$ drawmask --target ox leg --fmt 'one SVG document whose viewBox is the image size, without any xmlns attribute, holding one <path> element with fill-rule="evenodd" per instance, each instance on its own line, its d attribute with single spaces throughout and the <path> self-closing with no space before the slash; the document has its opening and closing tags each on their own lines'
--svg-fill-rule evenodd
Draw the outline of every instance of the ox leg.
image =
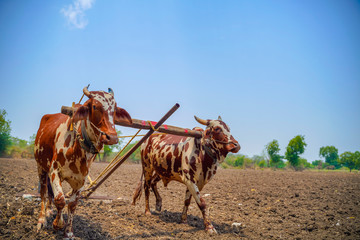
<svg viewBox="0 0 360 240">
<path fill-rule="evenodd" d="M 157 173 L 153 179 L 152 179 L 151 183 L 151 187 L 153 191 L 156 198 L 156 211 L 159 211 L 160 213 L 162 206 L 162 199 L 159 193 L 157 188 L 157 184 L 161 179 L 159 175 Z"/>
<path fill-rule="evenodd" d="M 48 197 L 48 201 L 46 207 L 46 217 L 50 217 L 53 212 L 52 209 L 52 204 L 54 197 L 54 192 L 53 194 L 52 188 L 50 182 L 50 180 L 47 176 L 47 185 Z"/>
<path fill-rule="evenodd" d="M 47 182 L 47 179 L 48 177 L 46 172 L 41 172 L 39 175 L 40 187 L 41 205 L 41 207 L 38 220 L 37 229 L 38 233 L 46 224 L 46 216 L 45 212 L 46 202 Z"/>
<path fill-rule="evenodd" d="M 150 215 L 151 215 L 150 209 L 149 207 L 149 203 L 150 189 L 149 189 L 151 185 L 152 179 L 152 171 L 145 171 L 144 174 L 145 179 L 144 183 L 145 201 L 145 214 Z"/>
<path fill-rule="evenodd" d="M 188 208 L 190 204 L 192 195 L 191 194 L 189 190 L 187 188 L 185 195 L 184 207 L 183 210 L 181 219 L 182 223 L 187 223 L 187 214 Z"/>
<path fill-rule="evenodd" d="M 54 203 L 57 209 L 57 215 L 54 221 L 53 222 L 53 228 L 56 230 L 62 229 L 64 226 L 64 222 L 63 218 L 62 211 L 65 205 L 65 196 L 64 196 L 62 188 L 60 179 L 57 171 L 53 171 L 50 176 L 50 180 L 52 188 L 54 195 Z"/>
<path fill-rule="evenodd" d="M 81 190 L 74 190 L 73 189 L 72 194 L 69 200 L 68 207 L 68 219 L 64 234 L 65 235 L 65 239 L 74 239 L 73 229 L 72 225 L 73 223 L 73 219 L 75 211 L 78 201 L 80 197 Z"/>
<path fill-rule="evenodd" d="M 197 186 L 193 183 L 186 182 L 187 187 L 191 194 L 194 198 L 199 208 L 202 213 L 204 221 L 205 229 L 208 233 L 213 234 L 213 233 L 216 234 L 217 232 L 215 228 L 213 226 L 208 218 L 208 215 L 206 209 L 206 204 L 204 199 L 200 196 L 200 192 Z"/>
<path fill-rule="evenodd" d="M 149 188 L 151 184 L 151 180 L 145 180 L 144 186 L 145 198 L 145 214 L 150 215 L 151 215 L 150 209 L 149 206 L 149 198 L 150 192 Z"/>
</svg>

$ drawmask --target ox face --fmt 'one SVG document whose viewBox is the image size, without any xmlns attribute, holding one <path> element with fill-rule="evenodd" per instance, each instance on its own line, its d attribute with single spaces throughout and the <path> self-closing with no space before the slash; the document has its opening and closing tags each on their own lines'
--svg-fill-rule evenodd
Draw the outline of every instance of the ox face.
<svg viewBox="0 0 360 240">
<path fill-rule="evenodd" d="M 214 148 L 215 147 L 225 154 L 229 153 L 227 152 L 237 153 L 240 149 L 241 148 L 239 144 L 230 133 L 230 129 L 222 120 L 220 116 L 219 116 L 218 120 L 204 120 L 200 119 L 195 116 L 195 119 L 200 123 L 207 126 L 205 130 L 204 135 L 205 139 L 210 142 L 211 145 L 212 143 Z"/>
<path fill-rule="evenodd" d="M 84 90 L 85 95 L 90 98 L 82 106 L 78 108 L 74 115 L 73 120 L 75 122 L 88 119 L 95 127 L 95 131 L 102 132 L 100 140 L 102 144 L 110 145 L 118 143 L 118 139 L 115 127 L 115 122 L 126 122 L 130 124 L 132 123 L 132 119 L 127 111 L 117 106 L 114 97 L 113 91 L 110 88 L 108 93 L 101 91 L 96 91 L 88 92 L 86 88 Z M 99 133 L 95 134 L 98 135 Z"/>
</svg>

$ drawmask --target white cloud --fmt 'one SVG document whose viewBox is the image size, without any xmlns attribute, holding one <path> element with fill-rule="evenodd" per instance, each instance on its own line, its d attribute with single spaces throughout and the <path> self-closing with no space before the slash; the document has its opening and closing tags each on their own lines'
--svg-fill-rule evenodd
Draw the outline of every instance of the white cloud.
<svg viewBox="0 0 360 240">
<path fill-rule="evenodd" d="M 60 12 L 63 13 L 69 24 L 75 27 L 76 28 L 83 29 L 88 23 L 87 19 L 85 17 L 85 11 L 91 8 L 95 0 L 74 0 L 73 4 L 71 4 L 62 8 Z"/>
</svg>

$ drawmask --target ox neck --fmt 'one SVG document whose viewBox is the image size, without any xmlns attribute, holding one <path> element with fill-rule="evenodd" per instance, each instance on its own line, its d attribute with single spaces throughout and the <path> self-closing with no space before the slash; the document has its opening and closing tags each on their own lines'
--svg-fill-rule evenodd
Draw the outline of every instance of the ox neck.
<svg viewBox="0 0 360 240">
<path fill-rule="evenodd" d="M 202 145 L 206 155 L 207 155 L 212 159 L 214 164 L 218 164 L 223 162 L 226 156 L 226 154 L 224 155 L 220 149 L 218 149 L 214 141 L 212 141 L 208 138 L 204 138 L 202 142 Z"/>
<path fill-rule="evenodd" d="M 86 152 L 91 152 L 89 153 L 95 154 L 99 153 L 99 150 L 97 150 L 102 148 L 102 144 L 100 142 L 101 133 L 100 132 L 98 137 L 97 135 L 96 137 L 95 130 L 92 128 L 89 120 L 86 120 L 87 121 L 85 125 L 85 120 L 83 120 L 81 122 L 81 131 L 80 129 L 81 137 L 83 138 L 79 139 L 80 145 Z M 95 136 L 98 140 L 97 141 L 92 139 L 91 140 L 91 136 Z M 90 134 L 88 133 L 91 132 Z"/>
</svg>

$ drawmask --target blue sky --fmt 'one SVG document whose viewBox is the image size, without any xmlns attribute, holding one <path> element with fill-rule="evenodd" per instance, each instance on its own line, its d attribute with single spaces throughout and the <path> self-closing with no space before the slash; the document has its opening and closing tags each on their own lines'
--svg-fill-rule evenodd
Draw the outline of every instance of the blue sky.
<svg viewBox="0 0 360 240">
<path fill-rule="evenodd" d="M 308 145 L 303 156 L 310 161 L 317 159 L 320 146 L 333 145 L 338 148 L 339 152 L 360 150 L 360 1 L 144 1 L 97 0 L 31 1 L 5 0 L 0 2 L 0 109 L 5 109 L 11 122 L 12 136 L 27 139 L 36 132 L 43 114 L 59 112 L 62 105 L 68 105 L 80 99 L 83 87 L 90 83 L 90 90 L 105 90 L 110 86 L 114 91 L 118 105 L 126 109 L 133 118 L 156 121 L 177 102 L 182 106 L 166 123 L 172 125 L 191 128 L 200 125 L 193 119 L 193 115 L 203 118 L 214 119 L 221 115 L 242 147 L 241 152 L 250 156 L 261 153 L 268 142 L 278 139 L 283 154 L 290 139 L 299 134 L 304 135 Z M 124 134 L 133 133 L 135 129 L 119 128 Z"/>
</svg>

